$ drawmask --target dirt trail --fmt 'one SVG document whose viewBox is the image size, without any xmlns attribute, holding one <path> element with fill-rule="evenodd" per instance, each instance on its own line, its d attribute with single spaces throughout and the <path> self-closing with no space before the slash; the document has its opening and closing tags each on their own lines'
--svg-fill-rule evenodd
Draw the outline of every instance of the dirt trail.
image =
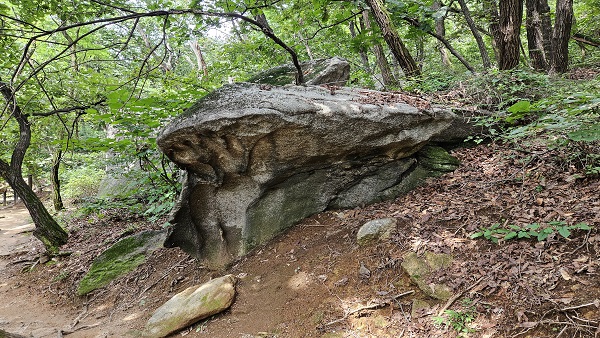
<svg viewBox="0 0 600 338">
<path fill-rule="evenodd" d="M 57 337 L 59 331 L 69 325 L 75 318 L 71 312 L 65 309 L 54 308 L 48 300 L 38 296 L 27 286 L 23 286 L 17 277 L 8 272 L 8 267 L 18 254 L 30 252 L 35 245 L 36 240 L 30 233 L 35 228 L 26 209 L 21 205 L 0 209 L 0 327 L 8 332 L 37 337 Z"/>
</svg>

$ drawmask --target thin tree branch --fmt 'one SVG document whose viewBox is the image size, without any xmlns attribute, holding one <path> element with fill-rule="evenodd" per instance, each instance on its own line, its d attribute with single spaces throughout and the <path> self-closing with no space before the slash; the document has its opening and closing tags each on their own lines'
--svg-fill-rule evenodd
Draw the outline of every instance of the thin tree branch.
<svg viewBox="0 0 600 338">
<path fill-rule="evenodd" d="M 332 27 L 336 26 L 352 19 L 362 14 L 362 10 L 361 12 L 355 13 L 354 13 L 350 16 L 346 18 L 336 22 L 329 25 L 323 26 L 318 29 L 314 32 L 310 38 L 307 38 L 307 40 L 311 40 L 315 38 L 317 34 L 323 30 L 328 29 Z"/>
</svg>

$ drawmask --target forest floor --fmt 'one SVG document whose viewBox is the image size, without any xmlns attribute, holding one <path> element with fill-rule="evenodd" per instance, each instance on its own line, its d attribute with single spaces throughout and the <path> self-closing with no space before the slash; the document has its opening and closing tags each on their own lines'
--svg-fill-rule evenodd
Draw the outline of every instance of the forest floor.
<svg viewBox="0 0 600 338">
<path fill-rule="evenodd" d="M 579 170 L 559 160 L 560 154 L 540 146 L 518 152 L 507 145 L 493 143 L 452 151 L 462 164 L 455 172 L 430 180 L 423 186 L 395 200 L 348 210 L 330 211 L 310 217 L 224 271 L 210 271 L 178 249 L 160 249 L 134 271 L 85 297 L 76 297 L 77 284 L 97 255 L 124 235 L 160 226 L 113 211 L 78 219 L 69 223 L 70 241 L 61 250 L 73 253 L 39 264 L 42 246 L 23 225 L 29 222 L 22 207 L 0 209 L 0 329 L 32 337 L 137 337 L 154 310 L 174 295 L 188 287 L 228 273 L 238 276 L 236 300 L 229 310 L 196 324 L 172 336 L 207 337 L 458 337 L 600 337 L 600 179 L 581 177 Z M 428 297 L 415 286 L 400 266 L 406 252 L 450 253 L 454 259 L 451 267 L 432 276 L 430 282 L 444 282 L 454 290 L 455 297 L 444 303 Z M 522 229 L 533 223 L 556 227 L 545 240 L 517 238 L 493 242 L 484 238 L 471 239 L 471 235 L 497 223 L 506 227 L 513 225 Z M 399 223 L 392 237 L 371 246 L 361 247 L 356 244 L 356 232 L 365 221 L 394 216 Z M 574 230 L 567 234 L 564 227 L 586 222 L 593 230 Z M 370 277 L 358 273 L 361 263 L 370 270 Z M 500 238 L 506 234 L 491 231 Z"/>
</svg>

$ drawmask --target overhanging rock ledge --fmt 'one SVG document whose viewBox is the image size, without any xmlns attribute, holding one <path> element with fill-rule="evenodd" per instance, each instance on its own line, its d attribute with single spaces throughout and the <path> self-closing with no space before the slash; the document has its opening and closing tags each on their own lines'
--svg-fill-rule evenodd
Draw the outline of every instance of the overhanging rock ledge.
<svg viewBox="0 0 600 338">
<path fill-rule="evenodd" d="M 452 124 L 457 115 L 445 109 L 413 106 L 392 95 L 382 96 L 380 92 L 349 88 L 335 89 L 312 86 L 296 86 L 274 87 L 245 83 L 239 83 L 224 87 L 203 98 L 164 129 L 157 140 L 160 149 L 187 173 L 180 197 L 173 214 L 172 229 L 165 245 L 179 247 L 215 268 L 223 267 L 302 219 L 329 208 L 347 208 L 392 198 L 411 189 L 429 168 L 421 166 L 415 153 Z"/>
</svg>

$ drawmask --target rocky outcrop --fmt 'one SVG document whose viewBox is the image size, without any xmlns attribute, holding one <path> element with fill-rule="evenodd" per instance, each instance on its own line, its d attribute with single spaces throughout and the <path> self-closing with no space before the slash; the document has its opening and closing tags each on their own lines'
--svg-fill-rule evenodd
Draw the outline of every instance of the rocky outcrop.
<svg viewBox="0 0 600 338">
<path fill-rule="evenodd" d="M 300 64 L 303 71 L 304 78 L 307 85 L 321 85 L 344 86 L 349 79 L 350 75 L 350 65 L 347 60 L 337 57 L 319 59 L 314 61 L 304 62 Z M 295 83 L 295 79 L 297 71 L 295 67 L 290 64 L 273 68 L 258 74 L 248 80 L 248 82 L 279 86 Z"/>
<path fill-rule="evenodd" d="M 231 275 L 227 275 L 222 277 L 214 279 L 204 284 L 190 287 L 173 297 L 155 311 L 147 323 L 142 336 L 150 338 L 161 338 L 178 331 L 193 324 L 198 321 L 221 312 L 230 307 L 234 300 L 235 296 L 235 289 L 236 279 Z"/>
<path fill-rule="evenodd" d="M 437 173 L 431 161 L 421 160 L 432 157 L 420 151 L 431 139 L 452 124 L 456 116 L 445 109 L 427 107 L 417 108 L 398 99 L 378 102 L 378 92 L 346 88 L 337 90 L 307 86 L 268 87 L 244 83 L 225 87 L 205 97 L 163 130 L 157 140 L 160 150 L 187 172 L 181 195 L 173 215 L 171 233 L 164 245 L 179 247 L 213 267 L 222 267 L 304 218 L 329 208 L 347 208 L 392 198 L 411 189 L 425 177 Z"/>
</svg>

